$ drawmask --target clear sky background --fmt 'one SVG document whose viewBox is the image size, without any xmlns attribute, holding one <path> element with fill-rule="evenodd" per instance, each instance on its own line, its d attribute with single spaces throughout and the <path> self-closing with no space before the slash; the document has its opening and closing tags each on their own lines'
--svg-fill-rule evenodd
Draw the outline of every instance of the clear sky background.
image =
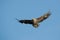
<svg viewBox="0 0 60 40">
<path fill-rule="evenodd" d="M 0 40 L 60 40 L 60 0 L 0 0 Z M 30 19 L 39 17 L 49 11 L 49 8 L 51 12 L 51 16 L 47 19 L 41 23 L 40 22 L 40 26 L 37 28 L 32 27 L 34 26 L 27 24 L 29 25 L 19 23 L 16 19 L 16 18 L 21 20 L 22 19 Z"/>
</svg>

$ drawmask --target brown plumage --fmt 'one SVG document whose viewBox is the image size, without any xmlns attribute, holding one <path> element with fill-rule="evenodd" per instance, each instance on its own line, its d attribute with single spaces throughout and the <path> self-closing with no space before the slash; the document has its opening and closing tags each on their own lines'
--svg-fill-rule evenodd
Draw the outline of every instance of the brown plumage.
<svg viewBox="0 0 60 40">
<path fill-rule="evenodd" d="M 38 18 L 34 18 L 31 20 L 17 20 L 21 23 L 30 24 L 34 25 L 32 26 L 36 28 L 38 27 L 40 22 L 44 21 L 46 19 L 50 16 L 50 12 L 48 12 L 42 16 Z"/>
</svg>

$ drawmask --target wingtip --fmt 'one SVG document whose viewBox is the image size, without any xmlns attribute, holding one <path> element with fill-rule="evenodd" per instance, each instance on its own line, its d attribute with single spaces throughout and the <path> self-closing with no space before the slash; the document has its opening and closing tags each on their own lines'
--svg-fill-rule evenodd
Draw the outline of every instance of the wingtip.
<svg viewBox="0 0 60 40">
<path fill-rule="evenodd" d="M 18 21 L 19 21 L 17 18 L 15 19 Z"/>
<path fill-rule="evenodd" d="M 20 22 L 20 20 L 16 18 L 17 21 Z"/>
<path fill-rule="evenodd" d="M 44 15 L 46 15 L 50 16 L 51 15 L 51 11 L 50 10 Z"/>
<path fill-rule="evenodd" d="M 51 14 L 51 12 L 49 8 L 48 14 L 52 15 Z"/>
</svg>

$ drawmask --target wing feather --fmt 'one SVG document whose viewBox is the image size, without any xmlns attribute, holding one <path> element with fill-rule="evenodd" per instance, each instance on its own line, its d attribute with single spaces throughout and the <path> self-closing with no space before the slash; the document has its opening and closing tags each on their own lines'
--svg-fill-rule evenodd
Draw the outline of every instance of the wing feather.
<svg viewBox="0 0 60 40">
<path fill-rule="evenodd" d="M 51 14 L 50 13 L 49 11 L 48 13 L 47 13 L 42 16 L 38 18 L 36 18 L 38 22 L 41 22 L 48 18 Z"/>
</svg>

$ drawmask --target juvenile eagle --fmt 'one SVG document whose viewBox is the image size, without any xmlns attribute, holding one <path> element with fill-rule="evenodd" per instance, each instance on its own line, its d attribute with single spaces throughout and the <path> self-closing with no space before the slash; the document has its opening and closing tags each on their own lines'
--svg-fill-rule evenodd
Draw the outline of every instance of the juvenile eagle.
<svg viewBox="0 0 60 40">
<path fill-rule="evenodd" d="M 42 16 L 38 18 L 34 18 L 31 20 L 17 20 L 21 23 L 28 24 L 32 24 L 33 26 L 33 27 L 37 28 L 38 27 L 40 22 L 44 21 L 46 19 L 50 16 L 50 12 L 48 12 Z"/>
</svg>

